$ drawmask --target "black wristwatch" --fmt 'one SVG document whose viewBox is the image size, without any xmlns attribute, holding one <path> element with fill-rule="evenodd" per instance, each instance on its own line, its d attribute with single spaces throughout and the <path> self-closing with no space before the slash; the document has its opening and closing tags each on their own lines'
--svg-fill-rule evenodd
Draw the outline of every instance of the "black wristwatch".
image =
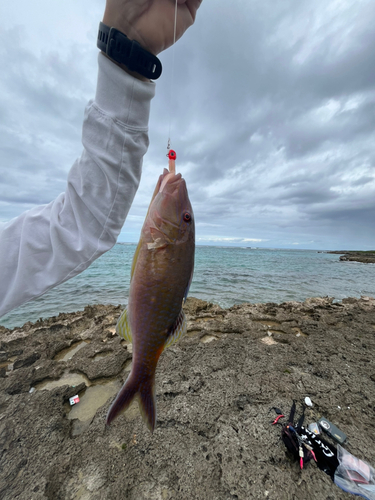
<svg viewBox="0 0 375 500">
<path fill-rule="evenodd" d="M 114 28 L 106 25 L 100 21 L 97 43 L 97 47 L 101 50 L 106 53 L 108 57 L 118 63 L 123 64 L 131 71 L 136 72 L 145 77 L 154 80 L 160 77 L 162 70 L 162 65 L 159 59 L 153 54 L 143 49 L 137 41 L 129 39 L 126 35 Z"/>
</svg>

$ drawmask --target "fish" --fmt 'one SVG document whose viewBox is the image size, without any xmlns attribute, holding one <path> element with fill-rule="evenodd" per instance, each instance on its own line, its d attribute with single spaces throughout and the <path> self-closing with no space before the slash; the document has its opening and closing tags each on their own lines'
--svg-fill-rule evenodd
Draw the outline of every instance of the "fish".
<svg viewBox="0 0 375 500">
<path fill-rule="evenodd" d="M 116 329 L 118 334 L 132 344 L 133 355 L 131 372 L 108 411 L 106 422 L 108 426 L 121 413 L 125 412 L 134 399 L 137 398 L 141 415 L 152 434 L 157 420 L 155 377 L 158 360 L 164 349 L 174 344 L 187 332 L 187 321 L 182 306 L 187 297 L 194 270 L 195 238 L 195 221 L 185 181 L 180 174 L 175 173 L 174 160 L 169 160 L 169 170 L 165 169 L 158 179 L 142 229 L 139 242 L 133 259 L 128 304 L 117 323 Z"/>
</svg>

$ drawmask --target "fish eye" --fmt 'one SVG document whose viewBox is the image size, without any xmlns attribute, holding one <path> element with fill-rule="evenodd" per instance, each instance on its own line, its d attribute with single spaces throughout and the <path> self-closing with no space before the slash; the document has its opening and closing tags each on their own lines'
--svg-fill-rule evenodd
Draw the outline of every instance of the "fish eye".
<svg viewBox="0 0 375 500">
<path fill-rule="evenodd" d="M 183 216 L 183 220 L 186 222 L 191 222 L 191 216 L 189 212 L 185 212 Z"/>
</svg>

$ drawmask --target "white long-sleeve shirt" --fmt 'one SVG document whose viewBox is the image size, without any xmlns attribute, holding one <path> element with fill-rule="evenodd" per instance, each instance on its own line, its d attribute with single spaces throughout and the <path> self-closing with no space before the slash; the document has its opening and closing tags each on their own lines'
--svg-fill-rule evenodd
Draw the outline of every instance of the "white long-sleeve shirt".
<svg viewBox="0 0 375 500">
<path fill-rule="evenodd" d="M 49 204 L 33 208 L 5 224 L 0 224 L 0 316 L 28 301 L 34 299 L 83 271 L 96 259 L 115 244 L 139 185 L 143 158 L 148 146 L 148 126 L 150 102 L 155 92 L 155 84 L 135 79 L 122 70 L 103 55 L 99 53 L 99 72 L 95 99 L 89 103 L 85 111 L 82 136 L 83 154 L 73 165 L 68 175 L 66 190 Z"/>
</svg>

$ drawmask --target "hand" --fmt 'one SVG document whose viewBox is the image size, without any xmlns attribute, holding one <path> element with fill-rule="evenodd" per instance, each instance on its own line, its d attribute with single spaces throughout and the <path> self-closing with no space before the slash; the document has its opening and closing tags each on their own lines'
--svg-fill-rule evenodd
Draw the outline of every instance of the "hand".
<svg viewBox="0 0 375 500">
<path fill-rule="evenodd" d="M 106 0 L 106 6 L 103 18 L 103 23 L 124 33 L 129 39 L 138 41 L 142 47 L 155 55 L 166 49 L 172 45 L 174 36 L 175 0 Z M 203 0 L 177 0 L 177 9 L 176 40 L 180 38 L 187 29 L 194 23 L 197 11 L 202 1 Z"/>
</svg>

